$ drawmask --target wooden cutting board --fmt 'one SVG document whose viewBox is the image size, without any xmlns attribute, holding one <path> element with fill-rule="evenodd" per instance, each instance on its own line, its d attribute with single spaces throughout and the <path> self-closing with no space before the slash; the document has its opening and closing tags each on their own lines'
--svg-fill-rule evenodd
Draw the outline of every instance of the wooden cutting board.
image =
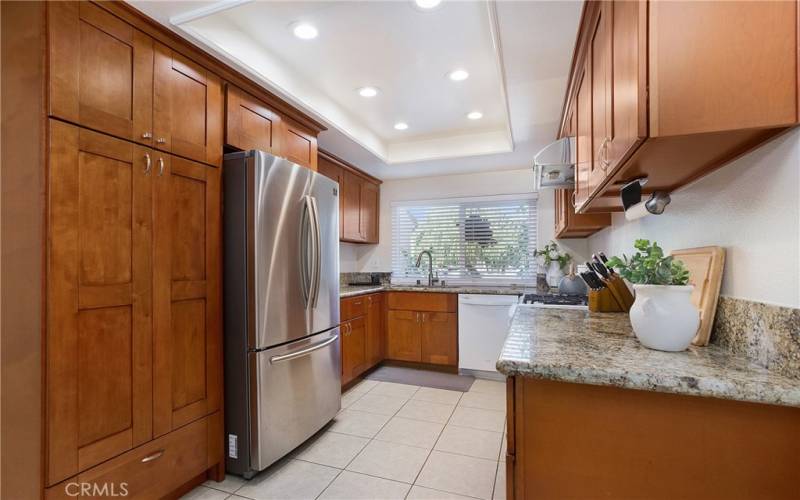
<svg viewBox="0 0 800 500">
<path fill-rule="evenodd" d="M 689 272 L 689 283 L 695 287 L 691 297 L 692 302 L 700 311 L 701 322 L 696 335 L 692 342 L 695 346 L 706 346 L 709 341 L 716 311 L 720 290 L 724 264 L 725 252 L 723 248 L 718 246 L 708 246 L 696 248 L 677 250 L 671 252 L 675 259 L 682 261 Z"/>
</svg>

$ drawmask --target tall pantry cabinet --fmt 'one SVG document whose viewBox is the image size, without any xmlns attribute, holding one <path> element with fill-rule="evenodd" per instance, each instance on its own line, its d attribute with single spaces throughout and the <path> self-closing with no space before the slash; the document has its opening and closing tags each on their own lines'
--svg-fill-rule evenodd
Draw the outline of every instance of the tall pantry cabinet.
<svg viewBox="0 0 800 500">
<path fill-rule="evenodd" d="M 161 497 L 222 463 L 222 362 L 220 316 L 220 166 L 222 153 L 223 94 L 220 78 L 92 3 L 55 2 L 48 4 L 49 57 L 47 307 L 45 398 L 45 484 L 47 498 L 64 497 L 64 483 L 87 480 L 127 481 L 130 496 Z"/>
</svg>

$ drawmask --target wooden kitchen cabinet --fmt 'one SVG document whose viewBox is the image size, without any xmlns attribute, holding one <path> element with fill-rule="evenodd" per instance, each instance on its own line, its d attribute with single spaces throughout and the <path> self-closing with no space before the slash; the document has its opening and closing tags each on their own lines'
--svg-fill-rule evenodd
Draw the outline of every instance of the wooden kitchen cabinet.
<svg viewBox="0 0 800 500">
<path fill-rule="evenodd" d="M 442 365 L 456 367 L 458 363 L 457 303 L 455 294 L 408 292 L 390 292 L 388 296 L 388 307 L 386 341 L 386 358 L 392 360 Z"/>
<path fill-rule="evenodd" d="M 342 383 L 343 385 L 351 381 L 366 370 L 367 366 L 367 328 L 364 315 L 342 323 L 340 330 L 341 331 L 342 369 Z"/>
<path fill-rule="evenodd" d="M 220 78 L 211 72 L 184 57 L 163 44 L 155 43 L 153 98 L 153 135 L 155 148 L 194 160 L 217 166 L 221 166 L 223 135 L 223 107 L 222 84 Z"/>
<path fill-rule="evenodd" d="M 274 154 L 280 154 L 280 116 L 271 110 L 265 103 L 232 85 L 226 85 L 226 118 L 225 143 L 243 151 L 252 150 L 259 150 Z"/>
<path fill-rule="evenodd" d="M 514 376 L 508 378 L 507 417 L 506 497 L 517 500 L 552 498 L 596 498 L 599 491 L 607 498 L 646 498 L 654 500 L 684 498 L 793 498 L 797 497 L 796 458 L 800 443 L 800 408 L 752 403 L 712 398 Z M 697 462 L 708 456 L 715 457 L 714 471 L 698 471 Z"/>
<path fill-rule="evenodd" d="M 153 430 L 156 437 L 221 408 L 222 369 L 220 280 L 221 198 L 219 169 L 158 152 L 154 161 L 154 276 L 153 283 L 154 365 Z"/>
<path fill-rule="evenodd" d="M 152 39 L 96 5 L 88 2 L 49 2 L 47 15 L 49 42 L 49 114 L 73 123 L 152 146 L 152 102 L 154 48 Z"/>
<path fill-rule="evenodd" d="M 221 79 L 214 74 L 153 39 L 94 3 L 86 2 L 50 2 L 48 6 L 49 60 L 49 88 L 50 115 L 96 130 L 198 161 L 219 166 L 222 158 L 223 109 Z"/>
<path fill-rule="evenodd" d="M 280 123 L 281 133 L 281 142 L 280 155 L 295 163 L 309 168 L 316 171 L 318 167 L 318 154 L 317 139 L 315 135 L 298 124 L 287 118 L 283 118 Z"/>
<path fill-rule="evenodd" d="M 49 240 L 48 244 L 46 406 L 47 439 L 46 484 L 54 484 L 150 440 L 153 436 L 152 417 L 152 339 L 153 291 L 151 285 L 153 267 L 152 174 L 147 171 L 148 157 L 152 159 L 153 151 L 141 146 L 50 119 Z"/>
<path fill-rule="evenodd" d="M 422 312 L 421 317 L 421 362 L 440 365 L 457 366 L 458 352 L 457 313 L 450 313 Z"/>
<path fill-rule="evenodd" d="M 422 358 L 421 344 L 420 319 L 420 313 L 416 311 L 398 310 L 389 310 L 387 317 L 387 339 L 386 358 L 392 360 L 415 362 L 420 362 Z"/>
<path fill-rule="evenodd" d="M 355 243 L 379 243 L 380 181 L 367 175 L 332 155 L 320 151 L 319 172 L 338 182 L 340 186 L 340 240 Z"/>
<path fill-rule="evenodd" d="M 384 359 L 385 329 L 384 325 L 385 321 L 384 294 L 375 294 L 366 296 L 367 303 L 366 310 L 366 355 L 368 368 L 375 366 Z"/>
<path fill-rule="evenodd" d="M 341 323 L 340 330 L 342 361 L 342 385 L 347 384 L 383 360 L 384 338 L 384 309 L 383 293 L 341 299 Z"/>
<path fill-rule="evenodd" d="M 627 2 L 619 0 L 585 2 L 562 117 L 561 136 L 565 135 L 574 114 L 577 118 L 576 204 L 580 214 L 621 211 L 620 189 L 626 182 L 647 177 L 644 193 L 674 190 L 707 174 L 799 123 L 798 32 L 800 25 L 797 2 Z"/>
<path fill-rule="evenodd" d="M 611 225 L 611 213 L 605 213 L 577 214 L 575 211 L 574 200 L 574 189 L 557 189 L 555 192 L 555 229 L 554 233 L 556 238 L 581 238 L 586 237 L 602 229 Z"/>
</svg>

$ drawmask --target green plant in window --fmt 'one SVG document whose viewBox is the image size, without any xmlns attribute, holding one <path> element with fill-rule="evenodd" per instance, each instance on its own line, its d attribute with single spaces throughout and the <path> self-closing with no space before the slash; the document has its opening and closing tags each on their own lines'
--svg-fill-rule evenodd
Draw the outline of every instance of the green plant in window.
<svg viewBox="0 0 800 500">
<path fill-rule="evenodd" d="M 550 242 L 541 249 L 534 250 L 534 257 L 542 258 L 542 264 L 548 268 L 551 262 L 558 261 L 560 269 L 564 269 L 572 259 L 571 254 L 564 252 L 562 253 L 557 243 L 551 240 Z"/>
</svg>

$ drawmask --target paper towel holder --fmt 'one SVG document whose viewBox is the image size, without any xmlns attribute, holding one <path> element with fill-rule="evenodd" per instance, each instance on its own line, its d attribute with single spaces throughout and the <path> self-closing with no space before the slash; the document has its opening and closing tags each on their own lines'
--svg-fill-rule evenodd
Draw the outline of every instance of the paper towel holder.
<svg viewBox="0 0 800 500">
<path fill-rule="evenodd" d="M 656 191 L 652 193 L 647 201 L 643 202 L 643 208 L 636 206 L 642 204 L 642 187 L 647 183 L 648 177 L 640 177 L 624 184 L 620 191 L 620 195 L 624 210 L 628 219 L 638 218 L 648 214 L 659 215 L 663 213 L 665 208 L 671 201 L 669 193 L 662 191 Z M 629 214 L 629 209 L 632 209 Z"/>
</svg>

